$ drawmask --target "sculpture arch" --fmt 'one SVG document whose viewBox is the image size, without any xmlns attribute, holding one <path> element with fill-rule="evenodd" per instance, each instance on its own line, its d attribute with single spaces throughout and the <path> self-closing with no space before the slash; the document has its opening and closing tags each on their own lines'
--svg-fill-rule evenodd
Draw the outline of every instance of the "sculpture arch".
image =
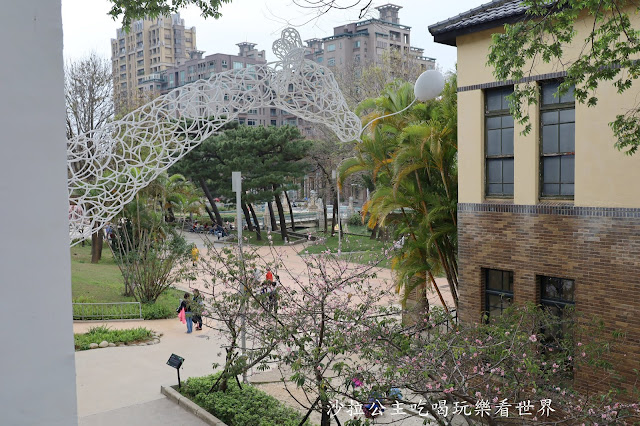
<svg viewBox="0 0 640 426">
<path fill-rule="evenodd" d="M 360 120 L 348 107 L 335 79 L 329 69 L 304 58 L 304 48 L 298 32 L 288 27 L 273 44 L 273 52 L 280 60 L 268 64 L 214 74 L 208 80 L 200 80 L 175 89 L 99 129 L 78 136 L 68 141 L 68 177 L 70 234 L 73 238 L 86 237 L 105 226 L 134 198 L 136 193 L 194 148 L 240 114 L 259 107 L 276 107 L 307 121 L 327 125 L 343 143 L 358 139 L 362 129 Z"/>
</svg>

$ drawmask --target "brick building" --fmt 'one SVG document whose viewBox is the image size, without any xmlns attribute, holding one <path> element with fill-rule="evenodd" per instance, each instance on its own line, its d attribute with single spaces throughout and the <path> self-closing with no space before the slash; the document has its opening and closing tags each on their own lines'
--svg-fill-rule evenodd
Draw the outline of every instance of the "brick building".
<svg viewBox="0 0 640 426">
<path fill-rule="evenodd" d="M 495 81 L 491 70 L 486 64 L 492 34 L 501 31 L 504 23 L 522 19 L 525 11 L 519 0 L 494 1 L 429 27 L 436 42 L 457 47 L 458 63 L 458 109 L 459 187 L 458 223 L 460 290 L 460 316 L 463 321 L 479 321 L 483 313 L 498 315 L 510 304 L 531 301 L 546 307 L 560 317 L 568 305 L 584 316 L 602 318 L 609 329 L 626 332 L 627 342 L 612 360 L 628 378 L 640 365 L 640 187 L 640 157 L 625 155 L 614 148 L 614 137 L 608 124 L 618 114 L 636 105 L 637 86 L 621 95 L 612 84 L 602 83 L 598 89 L 599 106 L 591 108 L 574 100 L 572 92 L 558 98 L 555 91 L 565 74 L 561 63 L 537 63 L 528 79 L 539 86 L 540 102 L 529 109 L 532 131 L 526 135 L 521 134 L 522 128 L 510 115 L 505 97 L 513 90 L 513 81 Z M 581 42 L 593 23 L 586 20 L 576 23 L 576 44 Z M 588 372 L 582 370 L 577 378 L 588 384 Z M 630 13 L 636 27 L 640 24 L 640 17 Z"/>
</svg>

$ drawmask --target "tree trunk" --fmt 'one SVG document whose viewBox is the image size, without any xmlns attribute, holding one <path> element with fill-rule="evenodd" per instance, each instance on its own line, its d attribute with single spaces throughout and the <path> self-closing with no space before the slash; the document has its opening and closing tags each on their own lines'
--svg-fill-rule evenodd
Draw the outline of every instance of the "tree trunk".
<svg viewBox="0 0 640 426">
<path fill-rule="evenodd" d="M 205 209 L 211 220 L 214 225 L 216 222 L 216 220 L 213 213 L 209 207 L 205 204 Z"/>
<path fill-rule="evenodd" d="M 323 399 L 321 403 L 322 407 L 322 414 L 320 426 L 330 426 L 331 421 L 330 412 L 329 414 L 330 403 L 327 399 Z"/>
<path fill-rule="evenodd" d="M 336 195 L 333 200 L 332 218 L 331 225 L 331 236 L 334 236 L 338 209 L 337 196 L 338 195 Z"/>
<path fill-rule="evenodd" d="M 98 263 L 101 259 L 102 250 L 103 246 L 103 237 L 104 233 L 102 229 L 98 231 L 93 233 L 92 234 L 91 259 L 91 263 Z"/>
<path fill-rule="evenodd" d="M 200 178 L 199 180 L 201 187 L 203 190 L 211 206 L 211 208 L 214 214 L 216 219 L 216 223 L 222 226 L 223 226 L 223 222 L 217 207 L 204 178 Z"/>
<path fill-rule="evenodd" d="M 274 185 L 274 196 L 279 216 L 281 236 L 284 243 L 288 241 L 288 235 L 286 225 L 286 221 L 283 208 L 280 197 L 280 193 L 278 191 L 278 187 Z"/>
<path fill-rule="evenodd" d="M 248 206 L 252 216 L 255 223 L 255 228 L 257 240 L 260 241 L 262 240 L 260 227 L 257 216 L 253 207 L 251 203 L 249 203 Z"/>
<path fill-rule="evenodd" d="M 291 230 L 295 232 L 295 227 L 294 216 L 291 202 L 287 193 L 287 191 L 284 191 L 285 197 L 289 207 L 290 212 L 291 224 Z"/>
<path fill-rule="evenodd" d="M 323 209 L 324 225 L 324 229 L 323 231 L 326 236 L 327 230 L 328 217 L 327 212 L 327 205 L 325 202 L 326 196 L 324 200 L 323 198 Z"/>
<path fill-rule="evenodd" d="M 250 215 L 249 211 L 248 210 L 247 205 L 243 200 L 241 203 L 241 207 L 243 211 L 248 228 L 249 231 L 254 231 L 254 229 Z"/>
<path fill-rule="evenodd" d="M 170 205 L 167 209 L 167 222 L 172 223 L 176 221 L 175 214 L 171 206 Z"/>
<path fill-rule="evenodd" d="M 379 227 L 379 226 L 380 225 L 376 224 L 371 232 L 370 238 L 371 240 L 375 240 L 376 239 Z"/>
<path fill-rule="evenodd" d="M 270 216 L 270 224 L 272 229 L 270 230 L 273 232 L 277 231 L 277 226 L 274 213 L 273 211 L 273 207 L 271 202 L 269 202 L 267 203 Z"/>
<path fill-rule="evenodd" d="M 124 282 L 125 286 L 124 291 L 124 296 L 130 297 L 134 297 L 133 287 L 128 277 L 124 277 Z"/>
</svg>

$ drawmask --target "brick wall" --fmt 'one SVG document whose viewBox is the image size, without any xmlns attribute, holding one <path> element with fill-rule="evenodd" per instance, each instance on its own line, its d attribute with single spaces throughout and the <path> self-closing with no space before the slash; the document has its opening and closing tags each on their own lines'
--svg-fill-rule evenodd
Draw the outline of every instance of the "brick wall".
<svg viewBox="0 0 640 426">
<path fill-rule="evenodd" d="M 539 302 L 539 287 L 536 276 L 542 275 L 575 280 L 575 310 L 585 316 L 602 318 L 610 329 L 627 332 L 627 340 L 612 360 L 627 378 L 633 377 L 632 368 L 640 369 L 640 209 L 591 208 L 567 206 L 537 205 L 486 204 L 459 204 L 458 215 L 459 262 L 460 278 L 460 317 L 462 321 L 479 321 L 484 307 L 484 289 L 483 268 L 514 271 L 514 303 L 529 301 Z M 591 379 L 587 371 L 579 373 L 578 380 L 583 383 Z"/>
</svg>

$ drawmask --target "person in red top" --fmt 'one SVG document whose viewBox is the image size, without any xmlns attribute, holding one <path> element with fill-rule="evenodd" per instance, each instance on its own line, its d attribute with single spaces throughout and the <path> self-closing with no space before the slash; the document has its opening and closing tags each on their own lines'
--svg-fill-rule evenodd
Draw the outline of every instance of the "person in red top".
<svg viewBox="0 0 640 426">
<path fill-rule="evenodd" d="M 270 268 L 267 268 L 266 276 L 266 280 L 270 283 L 273 282 L 274 277 L 272 272 L 271 272 Z"/>
</svg>

